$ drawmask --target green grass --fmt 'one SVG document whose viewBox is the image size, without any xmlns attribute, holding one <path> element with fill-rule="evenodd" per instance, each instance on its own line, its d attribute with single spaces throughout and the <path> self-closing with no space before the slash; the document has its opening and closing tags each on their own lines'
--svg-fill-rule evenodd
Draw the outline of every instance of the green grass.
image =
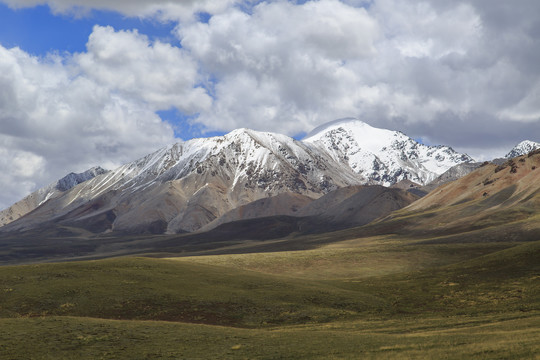
<svg viewBox="0 0 540 360">
<path fill-rule="evenodd" d="M 540 310 L 540 241 L 520 245 L 466 261 L 446 266 L 433 268 L 428 270 L 399 274 L 383 279 L 371 278 L 356 282 L 351 280 L 346 288 L 358 291 L 366 291 L 373 293 L 385 294 L 387 300 L 391 302 L 395 311 L 414 316 L 421 316 L 428 313 L 475 316 L 482 314 L 492 314 L 518 311 L 526 313 Z"/>
<path fill-rule="evenodd" d="M 259 358 L 263 359 L 440 358 L 460 359 L 465 358 L 536 358 L 540 352 L 540 241 L 511 246 L 507 244 L 461 244 L 427 245 L 412 241 L 401 242 L 391 238 L 353 240 L 311 251 L 283 253 L 224 256 L 214 258 L 219 265 L 211 265 L 211 258 L 175 260 L 128 258 L 66 263 L 0 267 L 0 359 L 92 359 Z M 378 267 L 388 255 L 396 264 L 381 272 Z M 363 270 L 355 272 L 353 267 L 363 265 Z"/>
<path fill-rule="evenodd" d="M 538 358 L 540 347 L 538 340 L 540 315 L 509 314 L 505 316 L 473 318 L 463 317 L 421 319 L 414 322 L 403 320 L 341 322 L 318 326 L 310 325 L 263 330 L 243 329 L 193 324 L 139 321 L 121 321 L 66 317 L 53 317 L 26 319 L 1 319 L 0 324 L 3 330 L 0 334 L 0 358 L 5 359 L 339 359 L 370 358 L 483 359 L 487 358 L 510 359 Z"/>
<path fill-rule="evenodd" d="M 343 319 L 355 314 L 377 311 L 386 304 L 376 297 L 368 294 L 360 294 L 328 284 L 247 272 L 239 270 L 200 264 L 141 258 L 126 258 L 97 261 L 8 267 L 0 268 L 0 317 L 29 317 L 58 315 L 121 319 L 178 321 L 247 327 L 268 326 L 274 324 L 295 324 L 309 322 L 324 322 Z"/>
</svg>

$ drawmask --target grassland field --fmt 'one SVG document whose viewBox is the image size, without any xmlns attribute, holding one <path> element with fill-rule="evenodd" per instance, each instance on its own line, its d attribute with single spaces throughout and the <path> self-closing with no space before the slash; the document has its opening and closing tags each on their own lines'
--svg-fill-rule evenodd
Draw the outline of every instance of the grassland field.
<svg viewBox="0 0 540 360">
<path fill-rule="evenodd" d="M 540 359 L 540 242 L 434 243 L 394 236 L 379 236 L 342 241 L 309 250 L 159 259 L 138 257 L 127 257 L 98 260 L 0 267 L 0 359 L 377 359 L 400 358 L 455 359 Z"/>
</svg>

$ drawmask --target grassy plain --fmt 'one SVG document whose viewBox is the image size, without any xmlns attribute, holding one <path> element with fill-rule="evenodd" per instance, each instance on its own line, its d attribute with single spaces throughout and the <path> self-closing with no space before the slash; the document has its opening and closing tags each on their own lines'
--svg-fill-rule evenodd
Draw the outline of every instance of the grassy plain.
<svg viewBox="0 0 540 360">
<path fill-rule="evenodd" d="M 0 353 L 4 359 L 387 359 L 391 358 L 450 359 L 513 359 L 539 359 L 540 314 L 505 314 L 470 318 L 465 316 L 425 318 L 419 319 L 361 320 L 315 325 L 288 326 L 268 329 L 248 329 L 192 324 L 151 321 L 125 321 L 67 317 L 51 317 L 24 319 L 1 319 L 0 325 L 4 330 L 0 336 Z"/>
<path fill-rule="evenodd" d="M 441 358 L 459 359 L 468 358 L 540 358 L 540 241 L 521 243 L 426 244 L 422 241 L 393 238 L 389 236 L 351 240 L 324 246 L 314 250 L 170 259 L 122 258 L 92 261 L 0 267 L 0 358 L 13 359 L 217 359 L 262 359 Z"/>
<path fill-rule="evenodd" d="M 375 236 L 371 237 L 341 241 L 316 248 L 296 251 L 261 252 L 238 254 L 184 257 L 170 258 L 179 261 L 183 261 L 216 265 L 233 268 L 291 277 L 316 280 L 352 279 L 386 275 L 437 267 L 467 260 L 517 245 L 513 243 L 497 242 L 481 244 L 472 243 L 436 244 L 425 245 L 425 239 L 419 240 L 407 239 L 395 236 Z M 311 240 L 317 236 L 310 236 Z"/>
</svg>

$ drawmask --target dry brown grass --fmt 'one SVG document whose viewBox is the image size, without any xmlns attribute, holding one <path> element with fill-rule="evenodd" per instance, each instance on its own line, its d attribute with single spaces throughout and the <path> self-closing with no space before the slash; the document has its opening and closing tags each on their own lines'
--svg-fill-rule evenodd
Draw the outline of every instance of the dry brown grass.
<svg viewBox="0 0 540 360">
<path fill-rule="evenodd" d="M 324 280 L 362 278 L 401 273 L 454 263 L 505 248 L 513 245 L 500 243 L 479 246 L 474 244 L 421 246 L 416 244 L 419 240 L 408 240 L 390 236 L 353 239 L 330 244 L 311 250 L 221 255 L 168 258 L 172 260 L 222 266 L 226 267 L 299 278 Z"/>
</svg>

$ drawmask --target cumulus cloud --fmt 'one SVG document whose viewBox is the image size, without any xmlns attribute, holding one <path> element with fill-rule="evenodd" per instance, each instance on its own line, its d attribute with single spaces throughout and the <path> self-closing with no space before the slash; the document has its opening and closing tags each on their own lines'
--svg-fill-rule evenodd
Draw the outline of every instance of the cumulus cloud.
<svg viewBox="0 0 540 360">
<path fill-rule="evenodd" d="M 188 114 L 205 108 L 211 100 L 198 85 L 197 66 L 178 48 L 157 42 L 151 44 L 146 37 L 135 32 L 116 32 L 112 28 L 96 27 L 89 40 L 87 52 L 64 57 L 53 55 L 42 58 L 32 56 L 17 48 L 7 49 L 0 46 L 0 147 L 2 175 L 0 179 L 4 188 L 14 187 L 19 189 L 3 193 L 0 204 L 4 207 L 17 200 L 29 189 L 44 185 L 72 171 L 82 171 L 96 165 L 111 168 L 151 152 L 164 145 L 175 141 L 172 126 L 158 117 L 154 111 L 174 107 Z"/>
<path fill-rule="evenodd" d="M 8 206 L 15 201 L 21 199 L 29 193 L 35 190 L 36 182 L 31 179 L 38 178 L 43 174 L 44 170 L 45 158 L 32 153 L 20 150 L 3 147 L 0 147 L 0 167 L 3 171 L 0 172 L 0 183 L 2 186 L 2 192 L 0 192 L 0 204 L 5 205 L 1 208 Z M 7 145 L 7 139 L 0 137 L 3 143 Z"/>
<path fill-rule="evenodd" d="M 412 101 L 404 106 L 391 100 L 387 103 L 394 106 L 395 118 L 404 131 L 428 137 L 436 143 L 447 143 L 470 152 L 478 157 L 486 157 L 487 149 L 494 149 L 494 156 L 503 155 L 505 150 L 514 145 L 525 137 L 540 139 L 540 104 L 537 90 L 540 83 L 540 70 L 537 65 L 540 55 L 539 38 L 532 29 L 540 28 L 540 24 L 535 15 L 540 9 L 540 3 L 531 1 L 509 3 L 474 0 L 459 2 L 435 1 L 427 3 L 420 1 L 402 2 L 391 0 L 378 0 L 369 11 L 383 26 L 384 34 L 378 47 L 381 62 L 374 77 L 385 82 L 391 89 L 390 94 L 406 93 Z"/>
<path fill-rule="evenodd" d="M 261 3 L 252 8 L 249 14 L 236 8 L 212 17 L 208 23 L 191 24 L 179 27 L 178 34 L 182 44 L 201 65 L 203 71 L 211 74 L 216 81 L 214 89 L 215 99 L 212 109 L 200 115 L 199 121 L 210 127 L 227 130 L 243 123 L 257 129 L 280 130 L 289 133 L 298 132 L 310 127 L 320 120 L 348 114 L 355 109 L 356 93 L 364 90 L 355 88 L 363 82 L 348 63 L 361 61 L 376 56 L 374 43 L 379 34 L 377 24 L 363 8 L 355 8 L 334 0 L 322 0 L 298 5 L 286 2 Z"/>
<path fill-rule="evenodd" d="M 203 88 L 193 86 L 199 82 L 197 64 L 179 48 L 158 41 L 151 45 L 147 38 L 136 31 L 121 31 L 117 32 L 111 27 L 96 26 L 88 41 L 86 53 L 78 54 L 74 60 L 79 70 L 86 76 L 105 88 L 114 90 L 129 98 L 137 99 L 146 102 L 154 110 L 159 110 L 175 107 L 187 113 L 199 112 L 210 106 L 211 100 Z"/>
</svg>

